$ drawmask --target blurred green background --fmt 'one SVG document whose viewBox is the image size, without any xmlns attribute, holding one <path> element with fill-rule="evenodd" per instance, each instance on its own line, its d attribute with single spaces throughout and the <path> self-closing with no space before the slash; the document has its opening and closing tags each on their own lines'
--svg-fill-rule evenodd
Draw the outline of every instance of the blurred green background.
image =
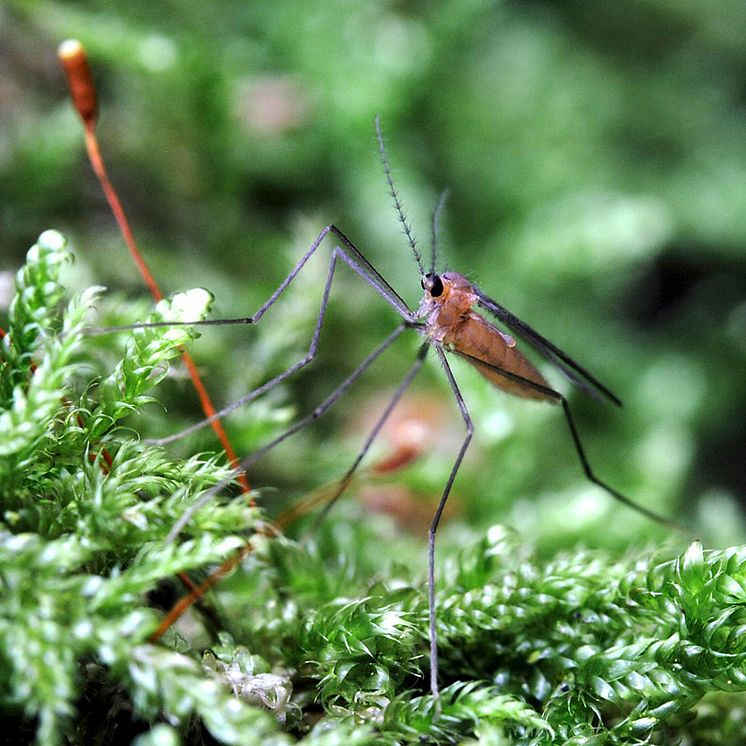
<svg viewBox="0 0 746 746">
<path fill-rule="evenodd" d="M 106 283 L 121 299 L 146 297 L 86 161 L 82 135 L 54 54 L 61 39 L 77 36 L 86 45 L 99 89 L 102 149 L 144 252 L 166 292 L 204 285 L 218 297 L 214 317 L 248 315 L 266 298 L 325 224 L 335 222 L 412 305 L 420 299 L 419 277 L 387 193 L 373 133 L 373 118 L 380 113 L 396 182 L 423 250 L 428 250 L 430 212 L 443 188 L 451 189 L 440 236 L 442 265 L 459 271 L 598 375 L 626 403 L 622 411 L 573 395 L 572 402 L 590 459 L 601 477 L 638 500 L 691 526 L 711 546 L 745 541 L 739 503 L 746 491 L 746 8 L 740 0 L 631 0 L 627 2 L 330 2 L 172 2 L 5 2 L 0 8 L 0 205 L 3 287 L 41 230 L 57 227 L 73 241 L 77 256 L 73 284 Z M 462 527 L 505 521 L 547 549 L 577 542 L 608 546 L 667 533 L 586 484 L 558 409 L 507 398 L 458 362 L 453 365 L 476 424 L 476 438 L 453 492 L 454 515 L 444 533 L 458 543 Z M 394 312 L 350 274 L 341 272 L 316 364 L 283 389 L 228 422 L 239 453 L 248 453 L 327 394 L 397 322 Z M 207 330 L 193 349 L 217 402 L 226 403 L 298 360 L 311 336 L 331 243 L 257 329 Z M 253 482 L 299 495 L 337 476 L 351 462 L 364 436 L 362 426 L 410 365 L 418 339 L 398 345 L 328 417 L 252 468 Z M 401 502 L 436 499 L 463 433 L 459 415 L 433 356 L 412 406 L 433 435 L 428 457 L 387 481 L 400 489 Z M 158 409 L 132 425 L 151 434 L 177 429 L 200 416 L 187 382 L 163 386 L 168 422 Z M 209 433 L 181 447 L 212 449 Z"/>
</svg>

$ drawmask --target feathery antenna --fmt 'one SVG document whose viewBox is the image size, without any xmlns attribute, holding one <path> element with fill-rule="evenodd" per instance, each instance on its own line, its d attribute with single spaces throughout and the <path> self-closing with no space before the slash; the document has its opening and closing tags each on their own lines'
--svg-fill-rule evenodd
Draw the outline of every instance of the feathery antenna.
<svg viewBox="0 0 746 746">
<path fill-rule="evenodd" d="M 375 127 L 380 157 L 384 170 L 385 177 L 389 188 L 389 192 L 392 198 L 401 224 L 408 243 L 412 250 L 421 274 L 425 274 L 420 252 L 417 248 L 415 239 L 411 228 L 406 217 L 401 200 L 393 182 L 390 165 L 380 124 L 380 117 L 376 114 L 375 121 Z"/>
<path fill-rule="evenodd" d="M 432 213 L 431 220 L 431 261 L 430 270 L 431 274 L 435 274 L 440 217 L 445 204 L 449 195 L 449 189 L 444 189 L 440 195 L 437 203 Z"/>
</svg>

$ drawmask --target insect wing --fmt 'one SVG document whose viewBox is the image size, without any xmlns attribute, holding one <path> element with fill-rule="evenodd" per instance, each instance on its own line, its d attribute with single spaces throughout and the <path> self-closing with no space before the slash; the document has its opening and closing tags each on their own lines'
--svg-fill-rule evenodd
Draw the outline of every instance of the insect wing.
<svg viewBox="0 0 746 746">
<path fill-rule="evenodd" d="M 576 386 L 592 397 L 597 398 L 601 395 L 620 407 L 620 399 L 568 355 L 502 306 L 482 293 L 476 286 L 474 290 L 478 298 L 478 305 L 488 311 L 529 344 L 539 353 L 551 362 Z"/>
</svg>

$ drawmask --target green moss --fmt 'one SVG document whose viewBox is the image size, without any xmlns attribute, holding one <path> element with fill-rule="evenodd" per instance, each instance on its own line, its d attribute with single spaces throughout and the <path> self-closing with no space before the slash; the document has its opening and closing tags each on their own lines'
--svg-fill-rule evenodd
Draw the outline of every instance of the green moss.
<svg viewBox="0 0 746 746">
<path fill-rule="evenodd" d="M 112 738 L 124 729 L 143 744 L 192 740 L 205 730 L 222 743 L 341 743 L 450 742 L 461 739 L 524 743 L 626 743 L 701 730 L 712 738 L 712 708 L 731 708 L 726 697 L 746 692 L 746 549 L 705 552 L 697 541 L 678 557 L 662 550 L 618 557 L 603 550 L 566 552 L 545 560 L 535 558 L 517 535 L 497 526 L 443 563 L 437 601 L 443 693 L 439 711 L 427 689 L 427 601 L 419 569 L 411 571 L 391 557 L 358 551 L 360 546 L 380 546 L 385 524 L 360 521 L 353 506 L 344 506 L 309 544 L 258 536 L 240 569 L 214 592 L 212 607 L 192 613 L 192 624 L 159 645 L 147 642 L 160 614 L 147 600 L 166 578 L 218 562 L 240 545 L 256 523 L 256 511 L 235 498 L 202 507 L 173 546 L 164 539 L 178 517 L 205 489 L 226 478 L 227 470 L 213 459 L 178 459 L 137 440 L 121 420 L 150 401 L 151 391 L 192 331 L 157 328 L 127 333 L 125 353 L 111 371 L 93 379 L 95 338 L 85 335 L 85 323 L 100 287 L 81 292 L 65 305 L 59 270 L 71 259 L 61 235 L 50 230 L 41 236 L 18 275 L 9 333 L 3 338 L 0 482 L 3 513 L 0 540 L 0 695 L 5 719 L 43 743 Z M 197 293 L 159 304 L 157 318 L 177 320 L 207 296 Z M 728 733 L 744 735 L 741 720 L 729 718 Z"/>
</svg>

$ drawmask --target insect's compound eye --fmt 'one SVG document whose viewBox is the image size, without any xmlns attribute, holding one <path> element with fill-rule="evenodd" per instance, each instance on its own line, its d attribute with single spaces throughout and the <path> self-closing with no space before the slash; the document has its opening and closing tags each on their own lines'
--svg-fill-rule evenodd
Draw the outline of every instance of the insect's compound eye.
<svg viewBox="0 0 746 746">
<path fill-rule="evenodd" d="M 437 297 L 441 296 L 444 290 L 443 283 L 439 275 L 428 275 L 430 282 L 431 287 L 429 292 L 432 297 Z"/>
</svg>

